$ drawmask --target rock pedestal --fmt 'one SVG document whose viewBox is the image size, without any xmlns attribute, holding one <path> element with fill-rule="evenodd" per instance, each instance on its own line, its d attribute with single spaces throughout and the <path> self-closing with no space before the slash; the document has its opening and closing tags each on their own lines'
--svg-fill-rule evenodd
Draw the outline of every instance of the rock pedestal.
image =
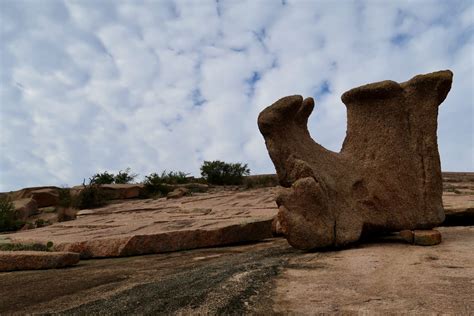
<svg viewBox="0 0 474 316">
<path fill-rule="evenodd" d="M 441 223 L 445 217 L 442 202 L 442 181 L 437 141 L 437 123 L 438 107 L 445 99 L 451 87 L 452 72 L 448 70 L 417 76 L 406 82 L 383 81 L 358 87 L 343 94 L 342 99 L 347 108 L 347 133 L 340 153 L 330 151 L 318 144 L 311 138 L 307 128 L 307 122 L 314 106 L 313 98 L 304 99 L 300 96 L 289 96 L 281 99 L 261 112 L 258 119 L 258 124 L 275 167 L 282 189 L 277 198 L 281 230 L 291 245 L 300 249 L 310 249 L 329 246 L 340 246 L 356 241 L 364 234 L 405 230 L 429 229 Z"/>
</svg>

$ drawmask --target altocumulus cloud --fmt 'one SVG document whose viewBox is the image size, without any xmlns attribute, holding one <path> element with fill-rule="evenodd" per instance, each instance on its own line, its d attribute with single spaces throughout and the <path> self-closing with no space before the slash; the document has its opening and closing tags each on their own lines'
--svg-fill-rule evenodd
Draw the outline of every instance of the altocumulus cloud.
<svg viewBox="0 0 474 316">
<path fill-rule="evenodd" d="M 345 108 L 340 99 L 342 92 L 361 84 L 388 79 L 405 81 L 414 75 L 448 68 L 454 71 L 454 87 L 439 111 L 439 143 L 443 170 L 473 170 L 474 10 L 473 1 L 289 1 L 258 0 L 238 1 L 104 1 L 1 0 L 0 129 L 0 190 L 10 190 L 33 185 L 75 185 L 95 172 L 107 170 L 114 172 L 129 167 L 142 176 L 154 171 L 181 170 L 197 175 L 202 160 L 246 161 L 254 173 L 268 173 L 274 170 L 256 125 L 257 114 L 266 106 L 285 95 L 298 94 L 315 97 L 317 105 L 309 124 L 311 134 L 327 148 L 338 151 L 345 135 Z"/>
</svg>

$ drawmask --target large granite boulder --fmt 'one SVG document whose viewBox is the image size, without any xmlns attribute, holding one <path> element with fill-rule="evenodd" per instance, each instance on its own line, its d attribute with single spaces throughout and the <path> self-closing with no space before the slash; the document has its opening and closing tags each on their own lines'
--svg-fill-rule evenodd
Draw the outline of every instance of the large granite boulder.
<svg viewBox="0 0 474 316">
<path fill-rule="evenodd" d="M 284 187 L 276 198 L 279 209 L 278 218 L 282 231 L 291 245 L 300 249 L 310 249 L 328 246 L 341 246 L 358 240 L 363 234 L 404 230 L 429 229 L 443 222 L 445 216 L 442 203 L 442 182 L 436 132 L 438 107 L 446 98 L 452 83 L 452 72 L 448 70 L 424 75 L 419 75 L 404 83 L 385 81 L 366 85 L 350 90 L 341 96 L 347 108 L 347 134 L 340 153 L 330 151 L 318 144 L 311 138 L 307 128 L 307 122 L 314 106 L 313 98 L 304 99 L 300 96 L 289 96 L 281 99 L 261 112 L 257 121 L 271 158 L 275 166 L 280 184 Z"/>
</svg>

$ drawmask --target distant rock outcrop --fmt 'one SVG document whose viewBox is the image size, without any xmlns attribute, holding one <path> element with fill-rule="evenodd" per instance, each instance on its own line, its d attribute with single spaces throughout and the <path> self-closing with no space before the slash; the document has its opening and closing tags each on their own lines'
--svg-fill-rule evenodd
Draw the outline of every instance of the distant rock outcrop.
<svg viewBox="0 0 474 316">
<path fill-rule="evenodd" d="M 453 73 L 448 70 L 417 76 L 401 84 L 392 81 L 385 81 L 366 85 L 350 90 L 341 96 L 347 108 L 347 133 L 341 152 L 337 153 L 328 150 L 318 144 L 311 138 L 307 128 L 307 122 L 314 106 L 313 98 L 304 99 L 300 96 L 291 96 L 283 98 L 261 112 L 258 119 L 259 128 L 265 139 L 266 145 L 277 172 L 280 184 L 284 187 L 277 198 L 279 209 L 278 218 L 283 232 L 291 245 L 300 249 L 310 249 L 328 246 L 339 246 L 356 241 L 365 233 L 423 229 L 429 229 L 443 222 L 445 216 L 442 203 L 442 181 L 437 141 L 437 123 L 438 107 L 445 99 L 451 87 Z"/>
</svg>

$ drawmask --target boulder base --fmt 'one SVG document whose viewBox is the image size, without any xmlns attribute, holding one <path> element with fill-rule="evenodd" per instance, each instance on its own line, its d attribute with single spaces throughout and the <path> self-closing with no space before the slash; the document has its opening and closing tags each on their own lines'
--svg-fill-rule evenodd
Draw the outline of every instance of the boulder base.
<svg viewBox="0 0 474 316">
<path fill-rule="evenodd" d="M 0 272 L 20 270 L 27 270 L 48 269 L 61 268 L 74 265 L 78 263 L 80 258 L 78 253 L 66 252 L 54 252 L 32 251 L 0 251 Z"/>
</svg>

